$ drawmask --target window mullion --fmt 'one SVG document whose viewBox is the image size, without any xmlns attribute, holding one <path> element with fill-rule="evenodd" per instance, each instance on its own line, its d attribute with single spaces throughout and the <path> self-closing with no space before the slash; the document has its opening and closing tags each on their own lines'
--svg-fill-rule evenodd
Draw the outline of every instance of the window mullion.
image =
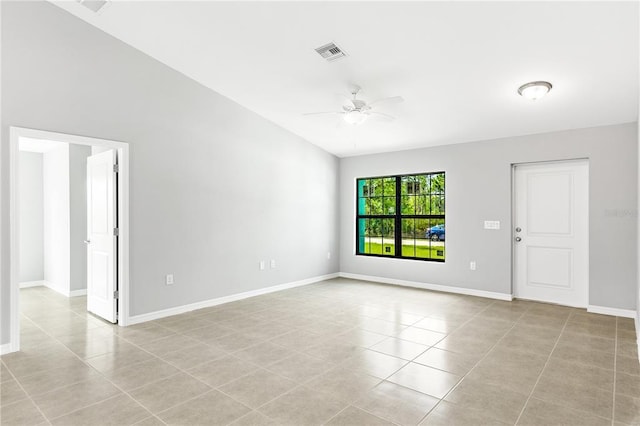
<svg viewBox="0 0 640 426">
<path fill-rule="evenodd" d="M 401 179 L 400 175 L 395 177 L 396 183 L 396 193 L 395 224 L 395 257 L 401 257 L 402 253 L 402 239 L 401 206 Z"/>
</svg>

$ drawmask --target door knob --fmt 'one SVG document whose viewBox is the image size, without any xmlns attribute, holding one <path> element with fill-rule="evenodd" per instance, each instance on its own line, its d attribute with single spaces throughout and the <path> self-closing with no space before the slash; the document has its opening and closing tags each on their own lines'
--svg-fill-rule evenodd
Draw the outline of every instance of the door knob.
<svg viewBox="0 0 640 426">
<path fill-rule="evenodd" d="M 522 241 L 521 240 L 521 237 L 515 237 L 515 241 L 518 242 Z"/>
<path fill-rule="evenodd" d="M 521 232 L 521 228 L 520 227 L 516 227 L 515 230 L 517 232 Z"/>
<path fill-rule="evenodd" d="M 90 240 L 84 240 L 85 245 L 86 244 L 90 244 Z"/>
</svg>

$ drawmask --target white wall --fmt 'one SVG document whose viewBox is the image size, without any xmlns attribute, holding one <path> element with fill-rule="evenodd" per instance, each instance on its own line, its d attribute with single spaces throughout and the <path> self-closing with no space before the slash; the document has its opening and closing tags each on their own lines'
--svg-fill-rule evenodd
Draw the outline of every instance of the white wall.
<svg viewBox="0 0 640 426">
<path fill-rule="evenodd" d="M 43 154 L 43 199 L 44 221 L 44 279 L 49 286 L 64 294 L 68 294 L 70 287 L 70 225 L 69 202 L 69 145 L 64 144 Z"/>
<path fill-rule="evenodd" d="M 131 166 L 130 208 L 131 314 L 136 315 L 338 272 L 338 159 L 291 133 L 46 2 L 2 2 L 2 140 L 8 141 L 9 125 L 130 142 Z M 9 240 L 2 238 L 2 312 L 1 343 L 8 342 L 9 320 Z M 8 210 L 8 144 L 2 143 L 2 235 L 9 235 Z M 258 270 L 258 261 L 276 259 L 277 269 Z M 176 284 L 166 287 L 163 277 L 173 272 Z"/>
<path fill-rule="evenodd" d="M 502 293 L 511 295 L 511 164 L 577 158 L 589 158 L 590 197 L 589 201 L 590 273 L 589 305 L 636 310 L 637 264 L 636 232 L 637 182 L 638 147 L 636 123 L 543 134 L 341 159 L 340 165 L 341 209 L 341 272 Z M 447 258 L 445 263 L 378 258 L 355 255 L 355 178 L 424 172 L 446 171 Z M 499 231 L 483 230 L 483 220 L 498 220 L 502 223 Z M 471 271 L 468 264 L 474 259 L 477 263 L 477 270 Z"/>
<path fill-rule="evenodd" d="M 88 156 L 91 155 L 92 147 L 72 144 L 69 147 L 69 199 L 70 229 L 70 292 L 86 289 L 87 267 L 87 248 L 84 242 L 87 235 L 87 216 L 86 161 Z"/>
<path fill-rule="evenodd" d="M 44 280 L 43 229 L 43 157 L 41 153 L 21 151 L 19 155 L 20 170 L 19 178 L 20 210 L 19 208 L 20 224 L 20 282 L 40 281 Z"/>
</svg>

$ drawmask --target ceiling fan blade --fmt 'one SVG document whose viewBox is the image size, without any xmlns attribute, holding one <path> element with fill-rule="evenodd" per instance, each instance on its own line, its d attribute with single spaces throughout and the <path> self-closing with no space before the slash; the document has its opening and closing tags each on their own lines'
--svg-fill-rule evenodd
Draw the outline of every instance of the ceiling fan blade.
<svg viewBox="0 0 640 426">
<path fill-rule="evenodd" d="M 393 96 L 395 97 L 390 97 L 377 100 L 369 104 L 371 106 L 383 103 L 400 103 L 404 101 L 404 99 L 400 96 Z"/>
<path fill-rule="evenodd" d="M 371 111 L 367 113 L 376 117 L 381 118 L 388 121 L 392 121 L 395 120 L 395 117 L 391 116 L 391 115 L 379 112 L 373 111 Z"/>
<path fill-rule="evenodd" d="M 329 112 L 319 112 L 303 113 L 302 115 L 308 116 L 309 115 L 314 115 L 331 114 L 343 114 L 343 112 L 333 111 Z"/>
</svg>

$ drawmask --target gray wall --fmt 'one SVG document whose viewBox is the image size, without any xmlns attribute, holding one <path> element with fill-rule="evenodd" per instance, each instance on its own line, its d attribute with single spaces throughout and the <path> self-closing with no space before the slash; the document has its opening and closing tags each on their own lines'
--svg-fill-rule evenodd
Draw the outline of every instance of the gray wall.
<svg viewBox="0 0 640 426">
<path fill-rule="evenodd" d="M 208 89 L 46 2 L 2 2 L 2 169 L 2 235 L 8 235 L 8 145 L 9 125 L 130 142 L 131 156 L 131 288 L 130 313 L 134 315 L 289 282 L 338 271 L 338 159 L 220 95 Z M 0 343 L 8 342 L 9 320 L 9 240 L 2 238 L 2 336 Z M 278 269 L 259 271 L 259 260 L 276 259 Z M 174 273 L 175 285 L 164 286 L 164 274 Z"/>
<path fill-rule="evenodd" d="M 340 270 L 344 272 L 511 294 L 511 164 L 518 163 L 589 157 L 590 175 L 589 225 L 590 243 L 590 305 L 635 310 L 637 257 L 636 236 L 637 223 L 635 217 L 638 184 L 637 180 L 638 148 L 636 123 L 536 135 L 342 159 L 340 163 L 341 247 Z M 442 263 L 375 258 L 354 255 L 355 249 L 354 213 L 355 209 L 355 178 L 360 177 L 432 171 L 446 171 L 447 235 L 447 261 Z M 483 229 L 483 220 L 500 220 L 502 230 L 492 231 Z M 468 264 L 472 260 L 477 261 L 477 271 L 471 271 Z"/>
<path fill-rule="evenodd" d="M 20 169 L 19 180 L 20 208 L 19 212 L 20 220 L 20 282 L 39 281 L 44 280 L 43 229 L 43 157 L 41 153 L 20 151 L 19 156 Z"/>
<path fill-rule="evenodd" d="M 70 219 L 70 291 L 86 289 L 87 265 L 87 249 L 84 241 L 87 235 L 86 164 L 87 157 L 91 155 L 92 147 L 79 145 L 69 144 L 69 189 L 70 205 L 69 209 Z"/>
<path fill-rule="evenodd" d="M 43 202 L 44 216 L 44 274 L 46 285 L 65 295 L 69 293 L 70 285 L 70 226 L 69 203 L 69 144 L 60 144 L 55 148 L 43 153 L 43 192 L 44 198 Z"/>
</svg>

